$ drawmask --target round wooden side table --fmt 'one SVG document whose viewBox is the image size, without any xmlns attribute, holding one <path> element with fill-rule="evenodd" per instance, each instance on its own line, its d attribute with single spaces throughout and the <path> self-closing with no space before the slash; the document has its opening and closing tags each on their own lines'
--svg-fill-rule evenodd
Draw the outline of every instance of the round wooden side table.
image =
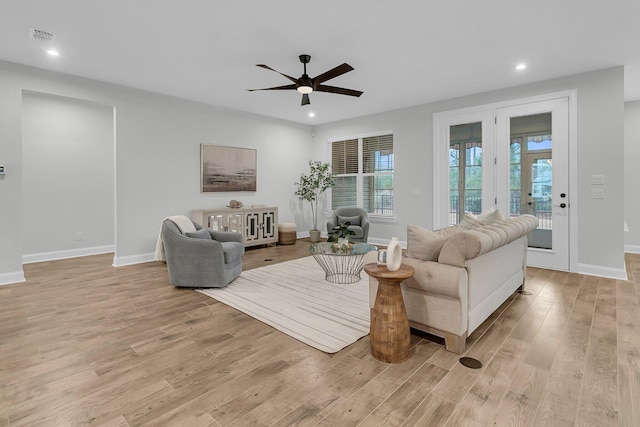
<svg viewBox="0 0 640 427">
<path fill-rule="evenodd" d="M 377 359 L 389 363 L 398 363 L 409 359 L 410 333 L 409 324 L 404 305 L 400 284 L 404 280 L 411 277 L 415 274 L 414 268 L 403 263 L 398 271 L 388 271 L 386 266 L 369 263 L 363 267 L 367 274 L 377 279 L 379 283 L 374 306 L 371 314 L 370 331 L 371 354 Z"/>
</svg>

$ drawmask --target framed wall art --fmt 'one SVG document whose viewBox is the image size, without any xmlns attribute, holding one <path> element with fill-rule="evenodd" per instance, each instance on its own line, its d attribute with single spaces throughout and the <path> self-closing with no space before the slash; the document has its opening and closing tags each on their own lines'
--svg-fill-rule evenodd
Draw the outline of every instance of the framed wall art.
<svg viewBox="0 0 640 427">
<path fill-rule="evenodd" d="M 206 144 L 201 144 L 201 192 L 223 192 L 256 191 L 257 171 L 256 167 L 257 163 L 257 150 L 253 149 L 212 145 Z"/>
</svg>

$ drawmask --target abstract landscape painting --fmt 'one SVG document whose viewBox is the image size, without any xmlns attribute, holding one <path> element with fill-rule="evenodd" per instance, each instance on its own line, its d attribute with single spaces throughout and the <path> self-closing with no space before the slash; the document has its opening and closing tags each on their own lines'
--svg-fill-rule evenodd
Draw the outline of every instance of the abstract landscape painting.
<svg viewBox="0 0 640 427">
<path fill-rule="evenodd" d="M 201 144 L 201 192 L 224 192 L 247 191 L 256 191 L 256 181 L 257 175 L 256 171 L 257 157 L 256 150 L 252 149 Z"/>
</svg>

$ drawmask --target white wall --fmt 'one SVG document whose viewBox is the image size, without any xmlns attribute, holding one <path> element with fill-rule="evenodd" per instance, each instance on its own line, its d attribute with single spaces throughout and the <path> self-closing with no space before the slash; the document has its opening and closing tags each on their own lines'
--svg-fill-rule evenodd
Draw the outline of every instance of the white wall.
<svg viewBox="0 0 640 427">
<path fill-rule="evenodd" d="M 634 101 L 625 103 L 625 181 L 624 196 L 625 202 L 624 211 L 628 229 L 625 233 L 625 251 L 640 254 L 640 168 L 638 167 L 640 163 L 640 101 Z"/>
<path fill-rule="evenodd" d="M 29 262 L 44 259 L 73 257 L 89 253 L 113 252 L 114 242 L 114 160 L 113 107 L 74 99 L 29 92 L 25 92 L 23 96 L 22 113 L 22 155 L 23 187 L 22 232 L 24 261 Z"/>
<path fill-rule="evenodd" d="M 151 260 L 162 218 L 174 214 L 190 214 L 192 209 L 222 207 L 235 198 L 246 204 L 266 204 L 279 207 L 281 223 L 297 220 L 291 208 L 297 206 L 294 183 L 307 166 L 311 150 L 311 127 L 293 123 L 201 104 L 133 89 L 0 61 L 0 164 L 7 166 L 7 175 L 0 177 L 0 283 L 22 281 L 23 227 L 23 181 L 24 167 L 22 159 L 22 93 L 27 91 L 78 99 L 115 108 L 116 136 L 116 212 L 115 265 Z M 258 165 L 258 187 L 256 193 L 199 193 L 200 147 L 202 143 L 253 148 L 257 149 Z"/>
<path fill-rule="evenodd" d="M 279 207 L 279 222 L 298 222 L 290 209 L 294 199 L 294 183 L 306 166 L 309 157 L 311 136 L 309 127 L 249 114 L 211 107 L 191 102 L 140 92 L 116 105 L 117 147 L 117 212 L 116 265 L 143 261 L 154 247 L 162 219 L 170 215 L 181 214 L 190 216 L 192 209 L 225 207 L 232 198 L 241 201 L 244 205 L 261 204 Z M 200 193 L 200 143 L 257 149 L 257 192 Z"/>
<path fill-rule="evenodd" d="M 623 67 L 610 69 L 470 96 L 323 125 L 315 128 L 314 157 L 328 160 L 327 140 L 334 138 L 384 130 L 394 130 L 394 152 L 396 171 L 394 175 L 394 206 L 397 220 L 394 224 L 372 223 L 369 235 L 387 241 L 394 235 L 406 241 L 406 226 L 412 223 L 432 228 L 432 117 L 433 113 L 576 89 L 578 107 L 578 152 L 573 154 L 578 157 L 578 194 L 572 196 L 572 207 L 578 210 L 576 261 L 571 270 L 614 277 L 624 276 L 623 208 L 624 204 L 623 181 L 624 144 L 623 139 L 624 115 L 623 80 Z M 592 174 L 605 174 L 605 200 L 590 199 L 590 178 Z"/>
</svg>

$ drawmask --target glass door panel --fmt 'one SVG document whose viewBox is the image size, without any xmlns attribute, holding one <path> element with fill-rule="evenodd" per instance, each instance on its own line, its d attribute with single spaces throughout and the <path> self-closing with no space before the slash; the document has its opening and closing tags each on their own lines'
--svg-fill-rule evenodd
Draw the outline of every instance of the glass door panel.
<svg viewBox="0 0 640 427">
<path fill-rule="evenodd" d="M 528 213 L 537 217 L 539 222 L 538 228 L 529 235 L 529 247 L 547 249 L 552 249 L 552 232 L 553 228 L 552 207 L 552 161 L 550 154 L 539 156 L 532 156 L 529 160 L 530 189 L 528 193 L 527 212 Z"/>
<path fill-rule="evenodd" d="M 467 212 L 478 215 L 482 212 L 482 179 L 483 175 L 482 160 L 483 156 L 482 141 L 482 121 L 450 126 L 449 144 L 449 225 L 458 224 Z"/>
<path fill-rule="evenodd" d="M 511 217 L 527 214 L 537 216 L 539 223 L 538 229 L 530 234 L 528 240 L 530 248 L 552 249 L 552 232 L 553 228 L 552 211 L 553 182 L 552 175 L 552 113 L 542 113 L 523 116 L 510 117 L 510 207 L 509 211 Z"/>
</svg>

